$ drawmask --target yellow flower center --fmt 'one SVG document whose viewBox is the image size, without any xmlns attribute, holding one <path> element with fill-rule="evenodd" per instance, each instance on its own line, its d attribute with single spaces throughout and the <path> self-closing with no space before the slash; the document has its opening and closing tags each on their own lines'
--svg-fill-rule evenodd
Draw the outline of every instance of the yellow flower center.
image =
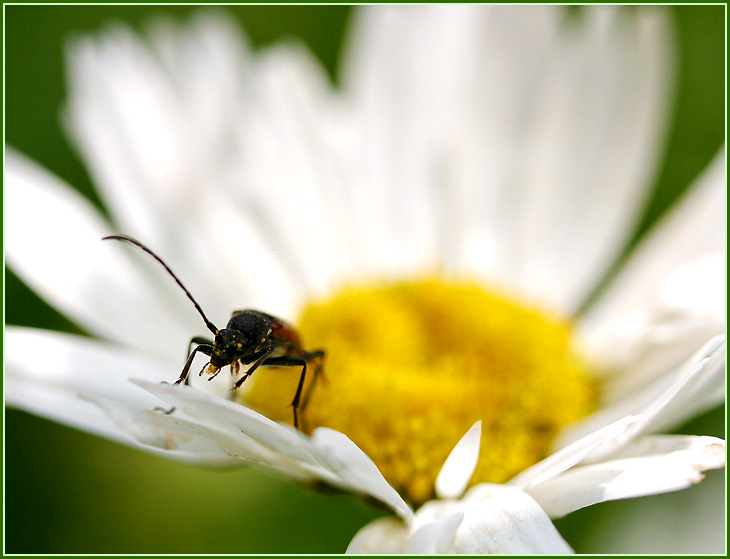
<svg viewBox="0 0 730 559">
<path fill-rule="evenodd" d="M 594 408 L 595 388 L 583 364 L 571 350 L 571 323 L 467 283 L 449 283 L 434 279 L 374 287 L 345 289 L 328 301 L 312 303 L 304 310 L 299 330 L 307 349 L 325 349 L 324 373 L 312 390 L 302 417 L 306 431 L 323 425 L 343 432 L 371 457 L 390 484 L 415 505 L 432 498 L 435 478 L 454 445 L 478 419 L 482 421 L 482 440 L 479 460 L 472 482 L 503 482 L 547 455 L 552 441 L 561 428 L 588 414 Z M 290 403 L 300 375 L 282 371 L 278 373 L 272 370 L 253 375 L 245 403 L 274 419 L 291 423 Z"/>
</svg>

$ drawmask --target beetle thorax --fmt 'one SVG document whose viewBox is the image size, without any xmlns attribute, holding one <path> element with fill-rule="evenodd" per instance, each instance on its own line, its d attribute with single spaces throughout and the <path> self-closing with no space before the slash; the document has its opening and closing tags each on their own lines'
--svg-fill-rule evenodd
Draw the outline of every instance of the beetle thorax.
<svg viewBox="0 0 730 559">
<path fill-rule="evenodd" d="M 271 320 L 265 315 L 256 311 L 239 311 L 234 313 L 227 325 L 227 328 L 220 332 L 235 332 L 237 336 L 242 336 L 247 344 L 253 346 L 258 346 L 266 341 L 272 330 Z"/>
</svg>

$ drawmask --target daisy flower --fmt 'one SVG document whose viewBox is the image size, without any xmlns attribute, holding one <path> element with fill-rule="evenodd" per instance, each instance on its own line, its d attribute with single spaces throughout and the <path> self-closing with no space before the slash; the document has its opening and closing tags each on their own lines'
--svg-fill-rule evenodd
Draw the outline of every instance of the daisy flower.
<svg viewBox="0 0 730 559">
<path fill-rule="evenodd" d="M 341 86 L 335 89 L 307 51 L 289 43 L 255 53 L 226 18 L 202 13 L 183 29 L 161 22 L 145 41 L 120 25 L 97 37 L 79 37 L 69 48 L 69 97 L 63 117 L 109 212 L 109 220 L 65 184 L 6 146 L 6 252 L 8 263 L 33 289 L 95 337 L 88 338 L 29 328 L 6 327 L 6 404 L 151 452 L 196 464 L 261 464 L 304 482 L 319 482 L 369 496 L 396 513 L 362 528 L 350 545 L 349 552 L 570 552 L 550 519 L 604 501 L 675 491 L 699 482 L 706 471 L 724 467 L 724 441 L 713 437 L 658 435 L 724 401 L 725 158 L 723 149 L 680 202 L 643 237 L 605 289 L 592 297 L 629 241 L 644 207 L 665 131 L 672 67 L 667 16 L 662 10 L 584 9 L 577 22 L 551 7 L 461 7 L 376 7 L 359 11 L 348 43 Z M 291 370 L 258 370 L 231 399 L 229 375 L 197 376 L 204 359 L 195 362 L 190 386 L 168 384 L 180 374 L 182 348 L 206 328 L 187 298 L 147 254 L 99 239 L 114 232 L 131 234 L 165 258 L 216 325 L 224 325 L 233 308 L 254 307 L 296 322 L 306 348 L 326 350 L 323 378 L 305 385 L 304 433 L 288 425 L 299 375 Z"/>
</svg>

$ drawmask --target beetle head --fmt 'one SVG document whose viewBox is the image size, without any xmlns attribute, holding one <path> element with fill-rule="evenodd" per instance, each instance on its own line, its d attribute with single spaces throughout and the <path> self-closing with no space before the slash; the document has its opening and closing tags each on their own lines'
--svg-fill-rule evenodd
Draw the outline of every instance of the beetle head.
<svg viewBox="0 0 730 559">
<path fill-rule="evenodd" d="M 245 333 L 237 330 L 227 329 L 222 329 L 216 334 L 213 348 L 210 358 L 210 362 L 213 367 L 220 368 L 230 364 L 252 352 L 254 349 Z"/>
</svg>

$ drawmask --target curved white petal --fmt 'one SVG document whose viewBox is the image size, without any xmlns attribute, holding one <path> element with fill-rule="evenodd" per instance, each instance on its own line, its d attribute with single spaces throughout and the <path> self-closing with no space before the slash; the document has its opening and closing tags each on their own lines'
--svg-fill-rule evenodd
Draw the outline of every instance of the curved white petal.
<svg viewBox="0 0 730 559">
<path fill-rule="evenodd" d="M 292 429 L 283 426 L 246 407 L 187 386 L 151 383 L 135 378 L 134 383 L 166 402 L 184 416 L 198 423 L 222 430 L 241 435 L 268 449 L 292 460 L 292 467 L 300 469 L 305 465 L 315 470 L 322 467 L 306 446 L 305 439 Z"/>
<path fill-rule="evenodd" d="M 403 553 L 406 539 L 408 535 L 408 525 L 400 519 L 395 517 L 384 517 L 369 523 L 358 531 L 348 546 L 346 553 L 351 554 L 394 554 Z"/>
<path fill-rule="evenodd" d="M 725 384 L 726 348 L 724 336 L 718 336 L 711 340 L 696 354 L 697 364 L 693 372 L 686 376 L 686 381 L 679 380 L 677 384 L 681 386 L 675 396 L 668 400 L 666 406 L 657 407 L 656 413 L 649 409 L 646 414 L 652 418 L 641 432 L 661 432 L 671 429 L 725 401 Z M 681 373 L 676 376 L 682 378 Z"/>
<path fill-rule="evenodd" d="M 646 435 L 638 438 L 612 455 L 611 460 L 617 459 L 634 458 L 655 455 L 661 455 L 676 452 L 700 452 L 707 455 L 701 460 L 708 469 L 717 469 L 724 466 L 724 452 L 725 442 L 715 437 L 705 436 L 677 435 Z"/>
<path fill-rule="evenodd" d="M 129 445 L 129 439 L 93 405 L 81 399 L 80 395 L 93 395 L 111 398 L 150 410 L 160 405 L 160 401 L 131 384 L 128 379 L 131 375 L 141 376 L 155 381 L 170 380 L 175 374 L 153 359 L 101 342 L 78 336 L 43 330 L 8 326 L 5 330 L 5 365 L 4 388 L 6 405 L 22 409 L 43 417 Z"/>
<path fill-rule="evenodd" d="M 438 547 L 423 547 L 417 552 L 429 552 L 469 554 L 500 553 L 514 554 L 533 553 L 571 553 L 571 549 L 563 539 L 540 506 L 527 494 L 516 488 L 492 484 L 481 484 L 474 487 L 459 501 L 431 501 L 418 510 L 406 547 L 407 551 L 413 539 L 418 537 L 417 543 L 438 543 Z M 431 531 L 435 534 L 430 539 L 425 537 L 424 531 Z M 452 535 L 448 540 L 445 536 Z"/>
<path fill-rule="evenodd" d="M 725 154 L 724 147 L 691 189 L 675 204 L 638 245 L 616 278 L 579 323 L 580 346 L 601 361 L 603 373 L 607 376 L 605 388 L 609 402 L 633 392 L 689 357 L 704 340 L 725 330 L 725 231 L 726 209 Z"/>
<path fill-rule="evenodd" d="M 155 280 L 145 276 L 137 263 L 115 243 L 100 241 L 103 236 L 110 234 L 110 227 L 90 203 L 70 188 L 11 148 L 5 147 L 5 201 L 7 210 L 5 218 L 5 246 L 8 263 L 16 273 L 46 300 L 90 332 L 128 344 L 156 355 L 180 359 L 196 323 L 194 310 L 188 313 L 189 323 L 174 312 L 183 309 L 184 295 L 177 299 L 164 296 L 162 287 Z"/>
<path fill-rule="evenodd" d="M 633 424 L 619 437 L 605 442 L 590 455 L 589 460 L 596 461 L 610 455 L 642 433 L 657 432 L 679 424 L 684 421 L 720 402 L 724 396 L 725 341 L 723 336 L 719 336 L 709 341 L 691 358 L 675 370 L 646 387 L 599 411 L 564 431 L 555 442 L 554 447 L 559 448 L 629 414 L 638 414 L 643 417 Z"/>
<path fill-rule="evenodd" d="M 643 419 L 641 416 L 626 416 L 594 432 L 588 434 L 563 448 L 519 474 L 510 480 L 507 484 L 527 490 L 557 476 L 580 462 L 601 446 L 622 436 L 630 426 Z"/>
<path fill-rule="evenodd" d="M 680 490 L 700 482 L 704 477 L 704 472 L 725 467 L 725 442 L 714 437 L 656 436 L 644 440 L 640 439 L 625 449 L 615 460 L 586 466 L 577 467 L 528 491 L 552 518 L 560 517 L 580 508 L 601 502 L 663 493 Z"/>
<path fill-rule="evenodd" d="M 276 423 L 246 407 L 205 393 L 190 387 L 135 381 L 138 385 L 166 402 L 192 421 L 235 436 L 249 445 L 257 454 L 254 458 L 243 455 L 237 457 L 246 460 L 258 461 L 263 449 L 273 458 L 269 465 L 296 478 L 319 479 L 336 486 L 370 495 L 388 505 L 405 518 L 413 516 L 411 510 L 393 488 L 388 485 L 372 461 L 353 443 L 345 436 L 338 432 L 323 428 L 316 430 L 312 438 L 307 437 L 289 427 Z M 164 449 L 167 439 L 167 430 L 172 426 L 161 424 L 158 420 L 156 435 L 151 437 L 146 430 L 144 442 Z"/>
<path fill-rule="evenodd" d="M 531 496 L 517 489 L 505 486 L 489 484 L 481 484 L 471 489 L 464 497 L 466 507 L 464 519 L 460 525 L 449 552 L 475 554 L 491 553 L 514 554 L 561 554 L 572 553 L 572 549 L 562 537 L 538 503 L 533 500 Z"/>
<path fill-rule="evenodd" d="M 610 521 L 600 523 L 601 529 L 591 532 L 590 551 L 597 554 L 643 554 L 682 555 L 716 554 L 724 557 L 727 548 L 726 529 L 726 488 L 724 472 L 711 472 L 702 483 L 686 490 L 657 496 L 624 501 L 613 505 L 610 512 Z"/>
<path fill-rule="evenodd" d="M 243 437 L 237 437 L 232 434 L 182 419 L 175 414 L 176 410 L 153 409 L 129 405 L 118 401 L 91 396 L 82 396 L 82 399 L 97 406 L 118 429 L 145 450 L 170 458 L 202 465 L 234 465 L 243 460 L 271 466 L 277 464 L 276 455 L 257 448 Z"/>
<path fill-rule="evenodd" d="M 462 500 L 438 500 L 428 502 L 419 509 L 413 522 L 409 525 L 390 519 L 379 519 L 359 531 L 348 548 L 348 553 L 471 554 L 503 553 L 507 554 L 544 553 L 564 554 L 573 552 L 540 506 L 526 493 L 516 488 L 492 484 L 481 484 L 470 489 Z"/>
<path fill-rule="evenodd" d="M 435 490 L 437 497 L 441 499 L 456 498 L 460 497 L 466 488 L 476 467 L 478 461 L 481 437 L 481 421 L 477 421 L 460 440 L 451 452 L 445 461 L 436 479 Z"/>
<path fill-rule="evenodd" d="M 458 511 L 447 515 L 442 518 L 426 522 L 418 522 L 405 544 L 403 552 L 406 554 L 438 554 L 453 553 L 450 549 L 454 540 L 456 533 L 464 519 L 465 515 L 463 511 Z"/>
<path fill-rule="evenodd" d="M 412 518 L 413 512 L 392 487 L 390 487 L 371 459 L 342 433 L 326 428 L 318 428 L 312 435 L 312 445 L 317 451 L 317 456 L 321 457 L 328 467 L 335 468 L 338 478 L 338 484 L 349 489 L 366 493 L 378 499 L 389 506 L 402 517 L 408 520 Z"/>
</svg>

